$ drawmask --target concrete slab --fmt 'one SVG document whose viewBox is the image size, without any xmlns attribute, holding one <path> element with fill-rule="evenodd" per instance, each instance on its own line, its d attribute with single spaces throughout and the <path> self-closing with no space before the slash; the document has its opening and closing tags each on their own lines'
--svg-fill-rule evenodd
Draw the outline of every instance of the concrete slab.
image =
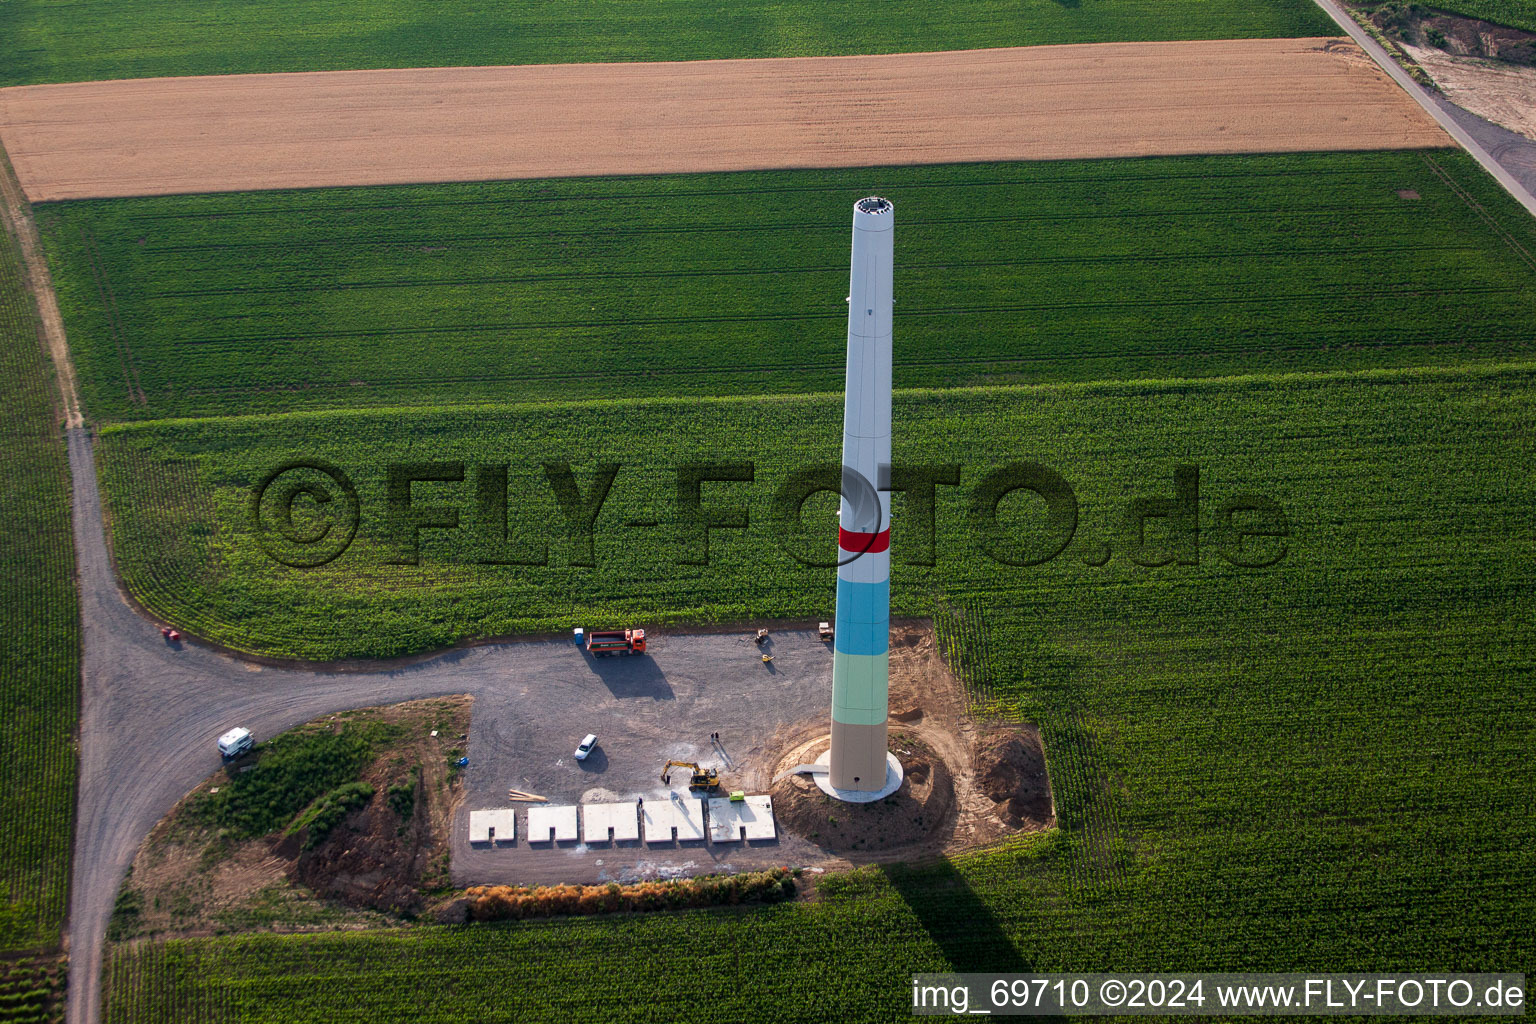
<svg viewBox="0 0 1536 1024">
<path fill-rule="evenodd" d="M 528 814 L 528 843 L 539 843 L 576 841 L 578 837 L 578 813 L 576 805 L 550 805 L 530 807 Z"/>
<path fill-rule="evenodd" d="M 744 809 L 737 811 L 745 832 L 745 836 L 748 841 L 777 839 L 776 825 L 773 813 L 771 797 L 766 794 L 746 797 Z"/>
<path fill-rule="evenodd" d="M 733 802 L 727 798 L 710 798 L 709 803 L 710 840 L 716 843 L 746 840 L 770 840 L 776 838 L 776 825 L 773 817 L 771 796 L 748 796 L 744 802 Z"/>
<path fill-rule="evenodd" d="M 712 843 L 739 842 L 742 838 L 742 831 L 734 804 L 727 798 L 709 798 L 708 805 L 709 836 Z"/>
<path fill-rule="evenodd" d="M 582 840 L 587 843 L 601 843 L 613 841 L 638 840 L 640 836 L 639 819 L 639 807 L 634 802 L 616 803 L 594 803 L 582 805 Z"/>
<path fill-rule="evenodd" d="M 471 811 L 469 822 L 469 839 L 470 843 L 511 842 L 515 839 L 515 810 L 510 808 Z"/>
<path fill-rule="evenodd" d="M 568 640 L 468 647 L 451 655 L 455 669 L 447 680 L 478 694 L 465 750 L 471 761 L 461 774 L 466 795 L 461 816 L 476 808 L 517 807 L 517 842 L 510 844 L 471 844 L 462 817 L 454 834 L 452 872 L 455 885 L 628 882 L 711 873 L 760 870 L 785 863 L 814 864 L 826 855 L 814 842 L 781 829 L 775 841 L 708 843 L 707 824 L 702 841 L 645 844 L 643 827 L 635 840 L 596 843 L 582 853 L 575 842 L 528 842 L 528 804 L 507 800 L 508 787 L 546 796 L 552 805 L 580 805 L 578 827 L 591 804 L 667 800 L 657 770 L 669 758 L 721 767 L 726 788 L 767 793 L 778 752 L 765 738 L 825 718 L 833 652 L 809 630 L 775 630 L 770 636 L 776 672 L 770 677 L 749 634 L 648 633 L 649 651 L 645 657 L 592 659 Z M 574 761 L 571 751 L 587 731 L 608 737 L 585 762 Z M 676 791 L 688 798 L 686 781 L 675 775 Z M 718 731 L 721 745 L 709 740 Z"/>
<path fill-rule="evenodd" d="M 645 842 L 650 843 L 668 843 L 673 841 L 674 833 L 677 841 L 704 841 L 705 834 L 704 800 L 672 792 L 668 799 L 647 801 L 642 808 Z"/>
</svg>

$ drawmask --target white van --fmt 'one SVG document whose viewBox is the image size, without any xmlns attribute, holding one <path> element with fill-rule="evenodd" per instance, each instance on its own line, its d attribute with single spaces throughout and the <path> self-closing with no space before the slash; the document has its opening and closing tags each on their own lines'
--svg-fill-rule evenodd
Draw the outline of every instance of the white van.
<svg viewBox="0 0 1536 1024">
<path fill-rule="evenodd" d="M 250 730 L 243 728 L 234 728 L 218 738 L 218 748 L 223 760 L 230 761 L 250 751 L 254 746 L 254 739 Z"/>
</svg>

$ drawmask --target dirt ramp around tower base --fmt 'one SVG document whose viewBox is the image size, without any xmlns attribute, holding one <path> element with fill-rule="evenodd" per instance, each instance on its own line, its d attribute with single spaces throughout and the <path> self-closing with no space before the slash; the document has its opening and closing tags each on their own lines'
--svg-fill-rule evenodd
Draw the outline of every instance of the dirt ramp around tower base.
<svg viewBox="0 0 1536 1024">
<path fill-rule="evenodd" d="M 846 803 L 827 796 L 809 775 L 780 776 L 792 766 L 814 762 L 829 746 L 826 720 L 809 721 L 782 737 L 774 763 L 774 813 L 781 830 L 815 844 L 827 860 L 851 863 L 919 861 L 989 845 L 1016 833 L 1041 831 L 1056 824 L 1042 741 L 1034 724 L 975 718 L 962 686 L 939 654 L 930 622 L 894 624 L 890 637 L 889 749 L 903 763 L 904 779 L 895 794 L 869 803 Z"/>
</svg>

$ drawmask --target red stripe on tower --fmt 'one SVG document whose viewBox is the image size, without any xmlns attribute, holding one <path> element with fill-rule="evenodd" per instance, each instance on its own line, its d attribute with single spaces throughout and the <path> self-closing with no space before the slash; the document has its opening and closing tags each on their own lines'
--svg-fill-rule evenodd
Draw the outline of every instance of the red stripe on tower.
<svg viewBox="0 0 1536 1024">
<path fill-rule="evenodd" d="M 839 547 L 842 551 L 853 554 L 881 553 L 889 550 L 889 530 L 884 530 L 874 534 L 849 531 L 839 528 Z"/>
</svg>

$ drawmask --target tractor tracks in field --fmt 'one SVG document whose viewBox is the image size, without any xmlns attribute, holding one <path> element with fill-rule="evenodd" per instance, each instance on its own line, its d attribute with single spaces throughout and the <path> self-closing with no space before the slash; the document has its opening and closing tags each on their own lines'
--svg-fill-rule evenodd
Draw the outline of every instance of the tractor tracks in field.
<svg viewBox="0 0 1536 1024">
<path fill-rule="evenodd" d="M 87 227 L 81 230 L 82 248 L 118 354 L 127 388 L 129 402 L 141 406 L 147 405 L 147 399 L 140 383 L 138 371 L 122 320 L 115 295 L 95 235 Z"/>
<path fill-rule="evenodd" d="M 1536 258 L 1507 230 L 1468 192 L 1463 188 L 1435 161 L 1426 154 L 1421 154 L 1421 158 L 1433 173 L 1487 225 L 1491 231 L 1509 246 L 1516 256 L 1532 269 L 1536 271 Z"/>
</svg>

